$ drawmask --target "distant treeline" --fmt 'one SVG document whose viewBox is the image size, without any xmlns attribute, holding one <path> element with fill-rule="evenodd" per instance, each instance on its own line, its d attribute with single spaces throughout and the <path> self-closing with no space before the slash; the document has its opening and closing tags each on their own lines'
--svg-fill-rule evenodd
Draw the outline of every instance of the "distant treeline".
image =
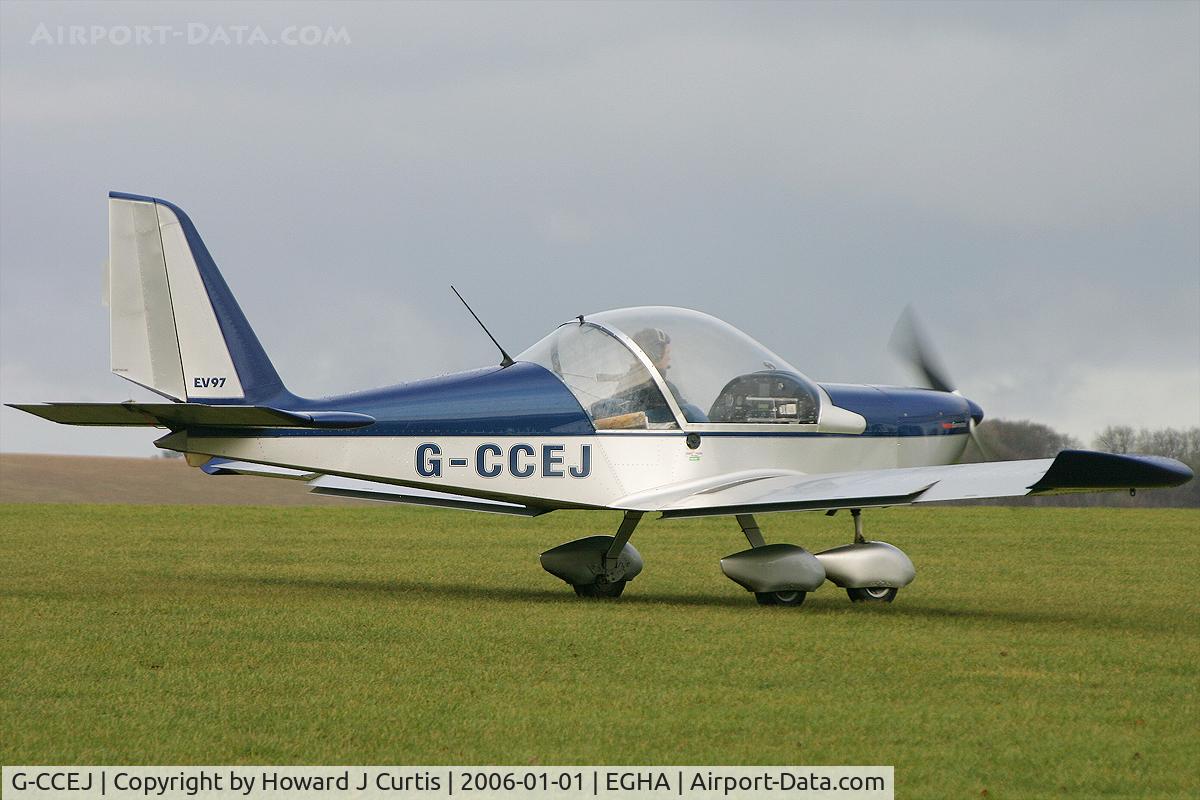
<svg viewBox="0 0 1200 800">
<path fill-rule="evenodd" d="M 984 421 L 978 428 L 978 435 L 988 452 L 988 460 L 1015 460 L 1054 457 L 1060 450 L 1085 448 L 1085 444 L 1071 436 L 1058 432 L 1045 425 L 1026 420 L 1014 421 L 998 419 Z M 1166 456 L 1181 461 L 1200 474 L 1200 428 L 1135 428 L 1128 426 L 1108 426 L 1089 443 L 1092 449 L 1107 452 Z M 986 501 L 990 504 L 1023 504 L 1070 506 L 1157 507 L 1200 507 L 1200 478 L 1175 489 L 1144 490 L 1131 497 L 1128 492 L 1075 494 L 1007 501 Z M 969 446 L 963 461 L 981 461 L 985 460 L 974 446 Z"/>
</svg>

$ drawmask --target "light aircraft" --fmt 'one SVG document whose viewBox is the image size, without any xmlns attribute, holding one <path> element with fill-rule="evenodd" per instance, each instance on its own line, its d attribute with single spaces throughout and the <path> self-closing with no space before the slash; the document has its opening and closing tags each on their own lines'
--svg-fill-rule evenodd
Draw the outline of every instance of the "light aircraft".
<svg viewBox="0 0 1200 800">
<path fill-rule="evenodd" d="M 827 580 L 846 590 L 852 601 L 890 602 L 916 575 L 911 559 L 897 547 L 863 536 L 861 509 L 964 499 L 1177 486 L 1193 478 L 1190 468 L 1172 459 L 1068 450 L 1051 459 L 957 464 L 984 412 L 954 390 L 919 335 L 907 336 L 907 347 L 932 389 L 816 383 L 742 331 L 709 315 L 679 307 L 638 307 L 575 317 L 512 359 L 497 342 L 503 360 L 494 366 L 378 389 L 310 400 L 288 392 L 230 291 L 192 221 L 180 208 L 162 199 L 114 192 L 109 195 L 109 297 L 112 372 L 164 397 L 168 402 L 18 404 L 13 406 L 49 420 L 75 425 L 154 426 L 170 429 L 156 446 L 186 454 L 188 463 L 214 475 L 257 475 L 302 480 L 316 493 L 528 516 L 560 509 L 609 509 L 623 512 L 616 534 L 575 540 L 541 553 L 541 565 L 584 597 L 616 598 L 644 565 L 630 539 L 643 515 L 656 512 L 669 519 L 718 515 L 734 517 L 750 546 L 719 561 L 723 572 L 766 605 L 796 606 Z M 814 554 L 792 543 L 767 544 L 753 515 L 766 512 L 842 510 L 853 516 L 854 541 Z"/>
</svg>

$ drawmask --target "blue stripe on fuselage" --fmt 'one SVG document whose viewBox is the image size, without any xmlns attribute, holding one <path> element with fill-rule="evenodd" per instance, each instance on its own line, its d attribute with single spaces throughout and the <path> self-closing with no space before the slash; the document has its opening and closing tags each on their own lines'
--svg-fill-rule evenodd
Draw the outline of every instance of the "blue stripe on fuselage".
<svg viewBox="0 0 1200 800">
<path fill-rule="evenodd" d="M 508 367 L 488 367 L 384 388 L 312 400 L 294 397 L 286 410 L 303 411 L 334 409 L 340 411 L 367 414 L 377 419 L 374 424 L 350 430 L 278 429 L 258 429 L 251 436 L 319 436 L 337 434 L 356 436 L 441 436 L 466 435 L 495 436 L 541 436 L 592 435 L 596 430 L 573 395 L 560 380 L 542 366 L 519 361 Z M 249 431 L 226 429 L 194 430 L 194 436 L 245 437 Z"/>
</svg>

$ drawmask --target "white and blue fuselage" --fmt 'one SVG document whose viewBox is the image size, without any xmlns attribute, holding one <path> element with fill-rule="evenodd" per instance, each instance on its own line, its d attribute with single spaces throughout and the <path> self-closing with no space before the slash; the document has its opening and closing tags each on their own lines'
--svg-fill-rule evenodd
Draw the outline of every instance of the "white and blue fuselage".
<svg viewBox="0 0 1200 800">
<path fill-rule="evenodd" d="M 957 395 L 929 390 L 840 385 L 819 385 L 820 411 L 816 423 L 731 424 L 686 422 L 671 429 L 600 430 L 560 379 L 538 364 L 518 361 L 511 366 L 487 368 L 374 391 L 310 401 L 288 396 L 267 404 L 291 409 L 330 408 L 370 415 L 376 422 L 354 430 L 275 429 L 267 431 L 203 429 L 169 441 L 172 447 L 192 453 L 495 499 L 510 500 L 553 508 L 620 506 L 622 500 L 658 488 L 766 469 L 815 474 L 955 463 L 965 449 L 972 404 Z M 836 424 L 822 425 L 822 417 L 834 417 Z"/>
</svg>

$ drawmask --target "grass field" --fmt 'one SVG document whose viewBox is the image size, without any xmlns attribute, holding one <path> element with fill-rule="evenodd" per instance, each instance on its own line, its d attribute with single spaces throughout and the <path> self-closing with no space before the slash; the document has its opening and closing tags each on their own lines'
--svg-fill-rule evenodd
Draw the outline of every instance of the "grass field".
<svg viewBox="0 0 1200 800">
<path fill-rule="evenodd" d="M 799 609 L 761 607 L 719 573 L 717 558 L 745 547 L 733 521 L 645 522 L 633 539 L 648 567 L 617 602 L 582 601 L 538 567 L 536 553 L 568 539 L 615 529 L 615 514 L 555 514 L 533 520 L 394 508 L 303 508 L 8 505 L 0 505 L 3 763 L 330 763 L 894 764 L 899 797 L 1183 797 L 1200 795 L 1198 711 L 1200 512 L 989 508 L 898 509 L 866 514 L 867 533 L 906 549 L 919 575 L 891 607 L 851 606 L 842 591 L 827 585 Z M 850 519 L 799 514 L 761 517 L 767 537 L 819 549 L 848 541 Z"/>
</svg>

